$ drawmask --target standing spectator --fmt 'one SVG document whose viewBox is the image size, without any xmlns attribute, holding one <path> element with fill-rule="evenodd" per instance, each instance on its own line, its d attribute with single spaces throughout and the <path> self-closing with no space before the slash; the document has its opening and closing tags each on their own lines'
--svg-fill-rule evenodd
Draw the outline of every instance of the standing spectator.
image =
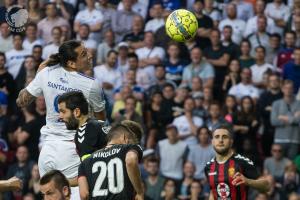
<svg viewBox="0 0 300 200">
<path fill-rule="evenodd" d="M 289 32 L 285 32 L 284 37 L 284 44 L 283 48 L 280 49 L 277 56 L 277 61 L 276 66 L 281 69 L 283 69 L 284 65 L 290 61 L 292 60 L 292 56 L 295 48 L 295 44 L 297 37 L 295 32 L 293 31 L 287 31 Z"/>
<path fill-rule="evenodd" d="M 34 23 L 28 23 L 26 26 L 26 32 L 25 30 L 26 36 L 23 42 L 23 48 L 29 51 L 32 51 L 33 47 L 33 46 L 38 45 L 43 45 L 43 41 L 39 38 L 37 36 L 37 25 Z"/>
<path fill-rule="evenodd" d="M 78 39 L 83 42 L 84 45 L 92 56 L 95 57 L 95 55 L 97 48 L 97 43 L 94 39 L 90 39 L 89 37 L 90 33 L 90 28 L 88 24 L 80 24 L 78 34 Z"/>
<path fill-rule="evenodd" d="M 239 50 L 239 46 L 235 43 L 232 40 L 232 27 L 228 25 L 225 25 L 222 31 L 223 41 L 222 39 L 222 44 L 226 49 L 227 47 L 228 52 L 230 56 L 230 60 L 235 59 L 237 59 L 240 53 Z"/>
<path fill-rule="evenodd" d="M 219 98 L 221 101 L 221 95 L 217 95 L 222 93 L 222 86 L 225 76 L 227 72 L 228 63 L 229 63 L 230 56 L 226 48 L 222 46 L 220 39 L 221 39 L 221 35 L 219 29 L 215 29 L 211 31 L 210 37 L 211 43 L 212 45 L 204 50 L 204 56 L 208 62 L 212 65 L 213 65 L 215 72 L 215 80 L 219 80 L 214 82 L 214 96 Z"/>
<path fill-rule="evenodd" d="M 248 1 L 240 0 L 232 0 L 234 1 L 230 1 L 235 4 L 237 8 L 237 18 L 242 20 L 246 22 L 252 17 L 253 17 L 254 14 L 253 9 L 253 5 L 247 2 Z"/>
<path fill-rule="evenodd" d="M 9 73 L 13 76 L 14 80 L 16 78 L 18 74 L 22 64 L 24 60 L 27 55 L 30 55 L 31 52 L 27 50 L 23 49 L 22 45 L 23 41 L 23 38 L 21 34 L 15 34 L 13 37 L 14 48 L 11 50 L 6 52 L 7 69 Z"/>
<path fill-rule="evenodd" d="M 148 12 L 148 1 L 131 0 L 132 6 L 132 10 L 140 15 L 145 19 L 146 19 Z M 121 1 L 118 5 L 117 10 L 124 10 L 124 1 Z M 126 1 L 125 2 L 126 4 Z M 151 14 L 151 11 L 150 12 Z"/>
<path fill-rule="evenodd" d="M 132 27 L 132 31 L 124 36 L 123 41 L 127 42 L 131 48 L 136 49 L 144 47 L 144 20 L 141 16 L 137 15 L 136 14 L 133 18 Z"/>
<path fill-rule="evenodd" d="M 203 13 L 203 2 L 199 0 L 196 0 L 193 5 L 193 10 L 198 22 L 198 28 L 196 38 L 197 46 L 199 46 L 202 50 L 209 46 L 210 44 L 210 38 L 209 40 L 211 30 L 213 27 L 213 22 L 211 18 Z"/>
<path fill-rule="evenodd" d="M 222 31 L 224 27 L 225 26 L 227 25 L 232 26 L 233 32 L 232 40 L 237 44 L 239 44 L 242 39 L 246 26 L 245 22 L 237 17 L 237 8 L 236 4 L 231 3 L 226 6 L 227 18 L 228 16 L 228 18 L 221 21 L 219 25 L 219 30 Z"/>
<path fill-rule="evenodd" d="M 192 162 L 195 165 L 196 169 L 194 176 L 195 179 L 204 181 L 205 177 L 204 169 L 207 162 L 208 162 L 212 159 L 215 154 L 214 150 L 211 144 L 210 137 L 210 132 L 208 128 L 206 127 L 200 127 L 197 131 L 197 136 L 198 144 L 190 146 L 189 149 L 188 157 L 188 161 Z"/>
<path fill-rule="evenodd" d="M 112 50 L 117 50 L 117 48 L 116 44 L 114 40 L 115 40 L 115 36 L 113 31 L 111 30 L 107 30 L 109 31 L 105 32 L 104 41 L 98 45 L 97 50 L 97 64 L 99 65 L 104 64 L 106 60 L 105 60 L 107 56 L 107 53 Z"/>
<path fill-rule="evenodd" d="M 195 107 L 195 103 L 193 98 L 189 97 L 184 100 L 184 114 L 181 116 L 175 118 L 172 124 L 177 128 L 179 134 L 178 137 L 182 140 L 183 140 L 189 145 L 196 144 L 197 142 L 196 136 L 198 127 L 199 127 L 203 125 L 203 119 L 192 114 Z"/>
<path fill-rule="evenodd" d="M 145 35 L 144 39 L 145 47 L 137 49 L 135 51 L 139 59 L 139 67 L 143 69 L 150 77 L 150 82 L 146 89 L 150 87 L 149 86 L 153 84 L 155 80 L 155 71 L 154 66 L 160 64 L 163 60 L 165 56 L 165 52 L 163 48 L 155 46 L 154 34 L 151 32 L 146 32 Z"/>
<path fill-rule="evenodd" d="M 7 174 L 7 178 L 10 178 L 14 176 L 18 177 L 22 182 L 23 184 L 22 191 L 20 192 L 15 192 L 12 194 L 7 194 L 11 197 L 8 199 L 19 198 L 23 195 L 25 195 L 28 191 L 28 183 L 30 179 L 31 174 L 31 170 L 34 164 L 33 162 L 29 160 L 29 156 L 28 149 L 26 146 L 19 146 L 17 149 L 16 155 L 17 161 L 9 167 Z"/>
<path fill-rule="evenodd" d="M 107 0 L 99 0 L 99 9 L 103 16 L 102 25 L 100 36 L 100 41 L 104 41 L 103 40 L 105 36 L 105 33 L 109 30 L 111 30 L 112 26 L 111 24 L 112 22 L 113 15 L 115 15 L 116 11 L 114 8 L 109 5 L 109 1 Z"/>
<path fill-rule="evenodd" d="M 250 96 L 255 102 L 257 98 L 258 100 L 259 94 L 259 90 L 253 85 L 251 81 L 252 79 L 252 73 L 250 69 L 246 68 L 243 68 L 240 75 L 241 77 L 241 82 L 238 84 L 231 87 L 229 91 L 229 94 L 235 96 L 238 102 L 240 102 L 241 98 L 245 96 Z"/>
<path fill-rule="evenodd" d="M 118 53 L 116 51 L 112 50 L 108 52 L 106 60 L 106 63 L 102 65 L 94 67 L 94 76 L 99 82 L 104 90 L 105 94 L 109 95 L 109 100 L 112 101 L 113 91 L 115 89 L 120 87 L 122 83 L 121 73 L 120 72 L 117 68 L 116 66 Z M 102 75 L 105 74 L 105 76 Z"/>
<path fill-rule="evenodd" d="M 226 122 L 222 115 L 221 108 L 219 103 L 215 101 L 215 102 L 210 103 L 208 110 L 209 116 L 206 121 L 206 125 L 211 132 L 213 131 L 221 125 L 224 124 L 226 124 Z"/>
<path fill-rule="evenodd" d="M 229 65 L 229 71 L 227 75 L 226 75 L 223 83 L 222 90 L 227 93 L 231 87 L 236 85 L 241 81 L 240 72 L 240 64 L 238 60 L 231 60 L 230 64 Z"/>
<path fill-rule="evenodd" d="M 215 1 L 213 0 L 204 0 L 204 6 L 203 13 L 208 16 L 213 20 L 213 27 L 216 28 L 218 27 L 218 25 L 222 18 L 220 10 L 214 6 Z"/>
<path fill-rule="evenodd" d="M 187 63 L 185 60 L 180 57 L 180 46 L 177 44 L 179 43 L 171 42 L 168 46 L 167 53 L 167 57 L 165 61 L 164 60 L 164 64 L 166 72 L 166 79 L 169 80 L 173 81 L 178 85 L 181 83 L 182 79 L 182 74 Z"/>
<path fill-rule="evenodd" d="M 161 198 L 161 193 L 163 189 L 164 183 L 165 182 L 164 178 L 159 175 L 159 161 L 158 159 L 154 157 L 155 158 L 150 158 L 147 162 L 146 166 L 146 170 L 148 174 L 148 176 L 145 181 L 146 190 L 145 195 L 152 199 L 153 200 L 160 200 Z"/>
<path fill-rule="evenodd" d="M 52 41 L 52 31 L 54 27 L 66 26 L 70 28 L 69 24 L 67 20 L 59 16 L 58 15 L 58 11 L 55 3 L 48 3 L 45 5 L 46 13 L 46 17 L 39 22 L 38 25 L 38 37 L 42 38 L 45 43 L 46 44 L 47 44 Z"/>
<path fill-rule="evenodd" d="M 191 81 L 193 77 L 200 77 L 203 82 L 204 87 L 213 87 L 214 80 L 215 76 L 215 72 L 211 64 L 209 63 L 204 59 L 203 60 L 202 50 L 198 47 L 196 47 L 191 50 L 191 56 L 190 54 L 191 60 L 191 64 L 187 65 L 184 69 L 183 72 L 182 83 L 191 86 Z"/>
<path fill-rule="evenodd" d="M 12 36 L 10 31 L 9 26 L 6 22 L 1 22 L 0 27 L 0 45 L 1 43 L 0 47 L 0 51 L 2 52 L 6 52 L 13 49 L 13 36 Z"/>
<path fill-rule="evenodd" d="M 145 32 L 151 31 L 151 32 L 155 33 L 160 27 L 165 25 L 164 19 L 163 16 L 164 9 L 161 3 L 157 2 L 155 3 L 154 3 L 150 9 L 151 9 L 151 14 L 153 19 L 150 20 L 146 23 L 145 28 Z"/>
<path fill-rule="evenodd" d="M 284 28 L 289 16 L 290 16 L 290 9 L 286 6 L 282 0 L 273 0 L 273 2 L 272 3 L 268 3 L 265 10 L 265 15 L 270 18 L 273 19 L 274 23 L 275 23 L 274 32 L 279 33 L 282 37 L 283 32 L 283 28 Z"/>
<path fill-rule="evenodd" d="M 45 60 L 49 58 L 52 54 L 58 53 L 59 45 L 60 47 L 61 43 L 62 32 L 60 27 L 54 27 L 51 32 L 52 36 L 52 42 L 45 46 L 43 50 L 42 58 Z"/>
<path fill-rule="evenodd" d="M 300 88 L 300 47 L 299 49 L 298 47 L 294 49 L 294 53 L 293 54 L 294 60 L 289 62 L 288 63 L 284 65 L 283 70 L 283 79 L 287 79 L 293 81 L 294 87 L 294 95 L 295 93 L 296 95 Z"/>
<path fill-rule="evenodd" d="M 258 31 L 254 32 L 248 36 L 248 40 L 250 41 L 252 49 L 251 51 L 251 55 L 254 56 L 255 54 L 256 47 L 261 46 L 262 46 L 267 49 L 268 47 L 269 49 L 269 39 L 270 41 L 269 33 L 266 32 L 267 24 L 267 19 L 265 16 L 261 16 L 257 18 L 257 30 Z"/>
<path fill-rule="evenodd" d="M 27 3 L 27 4 L 28 18 L 29 23 L 31 23 L 32 22 L 37 24 L 42 18 L 43 14 L 44 14 L 41 9 L 39 0 L 28 0 Z"/>
<path fill-rule="evenodd" d="M 285 80 L 282 87 L 283 98 L 276 101 L 272 104 L 271 120 L 271 124 L 275 127 L 275 131 L 274 142 L 281 145 L 284 151 L 284 155 L 293 160 L 297 154 L 299 149 L 300 139 L 300 133 L 299 135 L 300 129 L 299 125 L 300 115 L 300 101 L 295 100 L 295 97 L 293 93 L 294 83 L 290 80 Z"/>
<path fill-rule="evenodd" d="M 102 27 L 102 23 L 104 19 L 104 18 L 101 12 L 95 8 L 95 0 L 85 0 L 87 6 L 86 9 L 83 10 L 77 13 L 77 14 L 74 21 L 74 32 L 78 33 L 81 24 L 88 24 L 90 29 L 90 33 L 89 38 L 95 40 L 96 42 L 100 42 L 100 32 Z"/>
<path fill-rule="evenodd" d="M 161 173 L 164 177 L 169 178 L 175 180 L 178 185 L 180 181 L 183 177 L 183 173 L 182 171 L 183 167 L 183 164 L 186 159 L 188 151 L 188 148 L 186 143 L 180 140 L 179 140 L 177 128 L 173 125 L 169 125 L 166 129 L 166 131 L 167 139 L 166 139 L 159 141 L 158 146 L 158 154 L 161 162 L 160 163 L 160 171 Z"/>
<path fill-rule="evenodd" d="M 261 46 L 259 46 L 255 48 L 255 53 L 256 63 L 250 67 L 251 71 L 251 73 L 255 76 L 252 76 L 252 83 L 258 88 L 259 88 L 263 89 L 264 85 L 263 80 L 263 75 L 268 71 L 275 71 L 275 67 L 274 66 L 270 64 L 265 62 L 266 51 L 265 47 Z"/>
<path fill-rule="evenodd" d="M 116 42 L 117 42 L 121 41 L 126 34 L 130 33 L 132 26 L 133 17 L 138 14 L 136 13 L 132 10 L 133 0 L 122 0 L 122 1 L 124 8 L 125 9 L 116 11 L 116 14 L 112 16 L 112 21 L 111 26 L 112 24 L 112 30 L 115 32 L 116 36 Z"/>
<path fill-rule="evenodd" d="M 271 145 L 273 144 L 275 128 L 271 125 L 270 117 L 272 109 L 272 103 L 277 100 L 282 98 L 282 93 L 280 89 L 280 79 L 278 75 L 276 74 L 271 74 L 268 78 L 268 87 L 266 91 L 261 94 L 257 103 L 258 109 L 258 113 L 262 122 L 263 127 L 262 142 L 262 147 L 264 155 L 269 156 L 270 154 Z"/>
<path fill-rule="evenodd" d="M 291 160 L 285 157 L 284 156 L 283 148 L 282 148 L 280 144 L 276 144 L 276 143 L 272 145 L 271 154 L 272 156 L 265 159 L 264 164 L 264 168 L 263 170 L 265 175 L 271 175 L 275 178 L 276 182 L 279 182 L 282 178 L 283 177 L 285 168 L 290 164 L 291 164 Z"/>
<path fill-rule="evenodd" d="M 249 67 L 255 64 L 255 59 L 250 55 L 251 47 L 251 42 L 250 44 L 249 40 L 245 39 L 241 41 L 240 48 L 241 55 L 240 55 L 238 60 L 239 60 L 241 68 L 241 69 L 246 68 L 251 68 Z"/>
</svg>

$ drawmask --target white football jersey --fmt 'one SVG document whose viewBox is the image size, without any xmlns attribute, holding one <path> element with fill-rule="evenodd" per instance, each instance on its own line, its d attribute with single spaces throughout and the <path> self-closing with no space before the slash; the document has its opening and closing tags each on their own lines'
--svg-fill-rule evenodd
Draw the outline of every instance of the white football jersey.
<svg viewBox="0 0 300 200">
<path fill-rule="evenodd" d="M 59 120 L 58 101 L 58 96 L 66 92 L 73 91 L 81 91 L 84 95 L 88 101 L 91 108 L 93 112 L 99 112 L 105 109 L 105 102 L 103 98 L 102 90 L 99 83 L 92 78 L 75 71 L 70 72 L 66 70 L 61 66 L 57 65 L 57 66 L 46 67 L 38 73 L 34 79 L 26 88 L 28 92 L 34 96 L 39 96 L 43 95 L 45 99 L 47 111 L 46 120 L 46 125 L 42 127 L 41 134 L 44 140 L 73 140 L 76 131 L 71 130 L 67 130 L 65 123 Z"/>
</svg>

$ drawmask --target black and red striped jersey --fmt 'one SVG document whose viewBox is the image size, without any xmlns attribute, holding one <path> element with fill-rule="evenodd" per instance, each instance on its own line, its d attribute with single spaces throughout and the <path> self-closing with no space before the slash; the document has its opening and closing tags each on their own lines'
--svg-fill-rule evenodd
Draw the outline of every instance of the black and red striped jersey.
<svg viewBox="0 0 300 200">
<path fill-rule="evenodd" d="M 206 165 L 205 169 L 205 173 L 215 200 L 246 200 L 248 193 L 248 187 L 244 185 L 236 186 L 232 184 L 234 174 L 238 172 L 242 173 L 246 177 L 250 179 L 256 179 L 260 176 L 253 162 L 248 158 L 243 157 L 239 154 L 233 154 L 226 162 L 222 163 L 217 162 L 215 157 L 209 162 Z"/>
</svg>

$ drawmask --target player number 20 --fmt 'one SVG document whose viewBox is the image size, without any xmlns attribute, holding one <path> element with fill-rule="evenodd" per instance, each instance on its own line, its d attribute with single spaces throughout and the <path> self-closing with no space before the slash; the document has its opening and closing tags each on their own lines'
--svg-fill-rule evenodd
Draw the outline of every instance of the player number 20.
<svg viewBox="0 0 300 200">
<path fill-rule="evenodd" d="M 93 165 L 92 170 L 92 174 L 100 172 L 98 176 L 94 187 L 92 196 L 94 197 L 101 196 L 107 196 L 108 192 L 108 191 L 113 194 L 117 194 L 121 192 L 122 191 L 124 187 L 124 183 L 123 166 L 122 162 L 119 158 L 115 158 L 111 160 L 110 160 L 107 165 L 105 162 L 101 161 L 95 162 Z M 107 176 L 108 185 L 108 189 L 103 189 L 101 188 L 104 181 Z"/>
</svg>

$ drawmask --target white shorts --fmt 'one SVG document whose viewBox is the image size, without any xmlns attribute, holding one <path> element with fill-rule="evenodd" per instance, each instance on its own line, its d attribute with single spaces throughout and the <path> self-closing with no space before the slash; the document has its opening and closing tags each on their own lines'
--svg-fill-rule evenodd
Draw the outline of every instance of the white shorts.
<svg viewBox="0 0 300 200">
<path fill-rule="evenodd" d="M 67 178 L 72 178 L 77 177 L 78 173 L 78 168 L 80 163 L 80 159 L 76 151 L 76 147 L 74 142 L 68 141 L 45 141 L 45 142 L 42 147 L 39 157 L 38 163 L 40 175 L 41 177 L 46 173 L 54 169 L 61 171 Z"/>
</svg>

